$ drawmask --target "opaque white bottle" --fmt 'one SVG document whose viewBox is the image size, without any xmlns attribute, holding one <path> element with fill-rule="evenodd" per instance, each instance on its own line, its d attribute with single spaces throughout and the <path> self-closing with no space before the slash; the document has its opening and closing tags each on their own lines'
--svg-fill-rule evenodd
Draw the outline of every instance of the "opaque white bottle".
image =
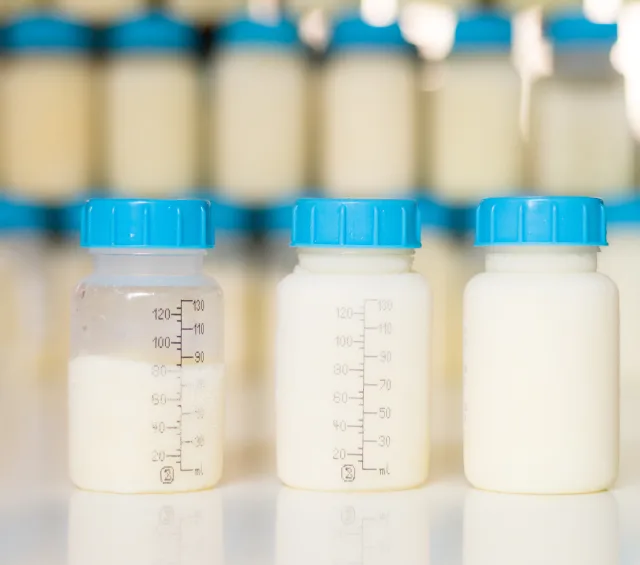
<svg viewBox="0 0 640 565">
<path fill-rule="evenodd" d="M 8 55 L 2 69 L 3 76 L 0 86 L 0 160 L 6 190 L 19 196 L 42 201 L 53 202 L 69 199 L 91 185 L 93 169 L 94 119 L 93 71 L 90 51 L 93 43 L 93 34 L 88 27 L 62 16 L 43 12 L 28 15 L 13 21 L 3 32 L 3 42 Z"/>
<path fill-rule="evenodd" d="M 534 84 L 531 95 L 531 132 L 529 152 L 530 184 L 544 194 L 605 195 L 627 190 L 634 184 L 634 145 L 626 109 L 624 78 L 612 67 L 610 56 L 611 48 L 617 38 L 617 24 L 598 24 L 590 22 L 582 16 L 559 16 L 548 21 L 549 37 L 554 50 L 554 74 Z"/>
<path fill-rule="evenodd" d="M 246 204 L 255 204 L 292 196 L 302 191 L 306 183 L 307 89 L 307 60 L 294 23 L 286 19 L 256 20 L 241 17 L 222 25 L 217 38 L 217 50 L 212 61 L 210 86 L 209 163 L 209 178 L 216 191 L 224 197 Z"/>
<path fill-rule="evenodd" d="M 198 182 L 198 118 L 201 100 L 196 57 L 197 41 L 196 30 L 183 22 L 160 12 L 150 12 L 121 23 L 107 30 L 107 42 L 110 56 L 107 62 L 104 81 L 105 125 L 105 172 L 108 186 L 117 194 L 148 197 L 179 195 L 194 189 Z"/>
<path fill-rule="evenodd" d="M 430 154 L 425 163 L 424 175 L 433 191 L 441 197 L 456 202 L 476 201 L 486 196 L 517 193 L 521 188 L 523 181 L 523 150 L 520 126 L 521 80 L 511 61 L 512 30 L 509 16 L 498 12 L 479 12 L 463 13 L 458 21 L 452 55 L 439 67 L 441 86 L 430 94 L 425 133 L 430 138 L 426 148 Z"/>
<path fill-rule="evenodd" d="M 466 476 L 473 486 L 486 490 L 533 494 L 560 494 L 594 492 L 612 487 L 618 473 L 619 386 L 618 291 L 613 281 L 596 271 L 599 246 L 606 245 L 604 208 L 601 200 L 583 197 L 545 197 L 536 198 L 496 198 L 483 201 L 478 208 L 476 245 L 487 246 L 486 271 L 470 280 L 464 294 L 464 456 Z"/>
<path fill-rule="evenodd" d="M 307 200 L 300 200 L 294 210 L 292 242 L 299 250 L 299 262 L 294 272 L 281 282 L 278 289 L 278 309 L 276 371 L 277 458 L 279 478 L 289 486 L 317 490 L 394 490 L 416 487 L 426 481 L 429 457 L 429 433 L 428 388 L 431 298 L 425 279 L 410 270 L 414 249 L 420 246 L 416 207 L 413 201 L 369 200 Z"/>
<path fill-rule="evenodd" d="M 321 185 L 328 195 L 339 197 L 379 197 L 408 194 L 415 186 L 417 171 L 417 59 L 414 49 L 403 37 L 397 24 L 375 27 L 358 18 L 346 18 L 337 23 L 322 72 L 320 97 L 321 137 L 319 177 Z"/>
</svg>

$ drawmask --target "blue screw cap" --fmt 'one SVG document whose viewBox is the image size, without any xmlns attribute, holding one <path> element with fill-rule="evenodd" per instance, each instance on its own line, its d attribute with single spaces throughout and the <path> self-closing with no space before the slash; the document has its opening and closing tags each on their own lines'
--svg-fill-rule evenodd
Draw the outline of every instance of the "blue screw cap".
<svg viewBox="0 0 640 565">
<path fill-rule="evenodd" d="M 253 19 L 246 15 L 242 15 L 223 23 L 217 34 L 216 40 L 220 45 L 228 47 L 251 47 L 255 46 L 291 50 L 301 50 L 303 46 L 294 20 L 285 16 L 279 16 L 274 19 Z"/>
<path fill-rule="evenodd" d="M 51 227 L 51 217 L 47 208 L 32 202 L 24 200 L 2 196 L 0 199 L 0 233 L 4 234 L 8 233 L 43 232 Z"/>
<path fill-rule="evenodd" d="M 546 22 L 546 34 L 556 50 L 601 49 L 609 49 L 617 41 L 618 33 L 617 23 L 598 23 L 588 20 L 581 11 L 567 11 L 551 15 Z"/>
<path fill-rule="evenodd" d="M 453 49 L 453 53 L 509 53 L 512 43 L 512 23 L 508 14 L 497 11 L 471 11 L 460 13 L 456 28 Z"/>
<path fill-rule="evenodd" d="M 383 52 L 394 51 L 405 51 L 411 54 L 417 53 L 414 46 L 407 41 L 402 34 L 401 29 L 398 23 L 394 23 L 384 26 L 375 26 L 368 23 L 357 15 L 352 15 L 339 20 L 335 26 L 329 48 L 331 52 L 358 51 L 379 51 Z"/>
<path fill-rule="evenodd" d="M 214 234 L 210 201 L 197 199 L 174 200 L 108 199 L 99 198 L 89 200 L 83 207 L 81 219 L 81 246 L 92 248 L 164 248 L 187 249 L 205 249 L 214 247 Z"/>
<path fill-rule="evenodd" d="M 421 224 L 423 230 L 432 230 L 437 231 L 452 232 L 456 230 L 458 226 L 458 219 L 455 208 L 449 206 L 429 196 L 421 196 L 418 200 Z"/>
<path fill-rule="evenodd" d="M 554 196 L 550 197 L 515 197 L 489 198 L 481 201 L 476 211 L 476 246 L 535 245 L 595 246 L 606 246 L 606 224 L 604 203 L 601 199 L 588 197 Z"/>
<path fill-rule="evenodd" d="M 77 53 L 90 51 L 94 45 L 95 39 L 92 29 L 78 21 L 53 12 L 33 12 L 20 17 L 10 22 L 3 30 L 3 47 L 11 52 Z"/>
<path fill-rule="evenodd" d="M 631 197 L 620 198 L 613 200 L 607 200 L 605 205 L 607 221 L 608 225 L 625 226 L 640 228 L 640 196 L 636 195 Z"/>
<path fill-rule="evenodd" d="M 194 52 L 198 46 L 198 34 L 195 28 L 186 22 L 160 11 L 151 11 L 128 19 L 106 30 L 106 42 L 108 49 L 124 53 L 173 52 Z"/>
<path fill-rule="evenodd" d="M 215 229 L 229 232 L 248 233 L 252 232 L 255 223 L 254 216 L 254 210 L 226 200 L 218 198 L 212 198 L 211 203 L 213 222 Z"/>
<path fill-rule="evenodd" d="M 334 247 L 355 248 L 389 248 L 412 249 L 421 247 L 421 228 L 417 203 L 413 200 L 339 199 L 306 198 L 298 200 L 293 210 L 292 237 L 292 247 L 319 247 L 330 248 Z"/>
</svg>

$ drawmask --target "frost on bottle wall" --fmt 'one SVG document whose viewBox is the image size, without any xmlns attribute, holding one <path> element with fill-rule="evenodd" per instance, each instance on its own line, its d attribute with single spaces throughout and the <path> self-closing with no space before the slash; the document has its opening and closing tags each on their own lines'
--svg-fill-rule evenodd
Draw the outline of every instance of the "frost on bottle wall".
<svg viewBox="0 0 640 565">
<path fill-rule="evenodd" d="M 91 52 L 94 41 L 93 33 L 88 27 L 62 16 L 45 12 L 25 15 L 11 22 L 3 31 L 3 44 L 7 56 L 2 68 L 3 77 L 0 83 L 0 161 L 6 190 L 19 196 L 41 201 L 56 202 L 68 199 L 83 191 L 91 184 L 93 170 L 94 114 L 93 67 Z"/>
<path fill-rule="evenodd" d="M 203 274 L 203 254 L 214 245 L 209 202 L 197 200 L 127 200 L 93 199 L 84 207 L 80 243 L 91 250 L 95 259 L 93 273 L 78 284 L 73 300 L 72 349 L 69 370 L 69 440 L 71 480 L 81 489 L 121 493 L 152 493 L 193 491 L 214 486 L 222 474 L 223 421 L 222 354 L 222 293 L 216 282 Z"/>
<path fill-rule="evenodd" d="M 508 15 L 487 11 L 467 11 L 459 15 L 452 53 L 440 68 L 426 71 L 440 73 L 440 87 L 429 95 L 430 104 L 425 126 L 429 141 L 425 175 L 433 189 L 440 197 L 456 202 L 478 201 L 481 197 L 512 193 L 521 189 L 523 178 L 523 152 L 520 125 L 521 80 L 511 60 L 512 26 Z"/>
<path fill-rule="evenodd" d="M 627 116 L 624 79 L 612 66 L 610 56 L 611 48 L 617 39 L 617 24 L 595 24 L 577 13 L 560 13 L 547 21 L 547 33 L 553 48 L 553 75 L 534 84 L 531 95 L 531 134 L 529 154 L 530 184 L 545 194 L 605 195 L 631 189 L 634 177 L 634 144 Z"/>
<path fill-rule="evenodd" d="M 414 249 L 420 247 L 420 229 L 416 202 L 401 200 L 364 200 L 302 199 L 294 207 L 292 245 L 298 249 L 298 266 L 279 284 L 276 359 L 276 399 L 278 476 L 288 486 L 317 490 L 389 490 L 411 488 L 424 483 L 428 474 L 429 448 L 428 381 L 431 298 L 425 279 L 411 270 Z"/>
<path fill-rule="evenodd" d="M 297 195 L 306 184 L 306 167 L 308 62 L 294 23 L 284 18 L 258 20 L 241 17 L 225 22 L 217 36 L 217 49 L 211 63 L 209 145 L 210 182 L 222 196 L 245 204 L 259 204 Z"/>
<path fill-rule="evenodd" d="M 136 16 L 108 29 L 106 37 L 109 54 L 106 64 L 104 83 L 105 123 L 105 173 L 108 186 L 117 194 L 136 196 L 164 197 L 175 196 L 194 189 L 198 182 L 198 117 L 200 97 L 196 52 L 198 45 L 197 31 L 189 25 L 161 12 L 155 11 Z"/>
<path fill-rule="evenodd" d="M 611 279 L 597 272 L 598 247 L 607 245 L 603 201 L 586 197 L 490 198 L 481 202 L 477 212 L 476 245 L 487 247 L 485 272 L 474 277 L 466 287 L 464 301 L 464 472 L 473 486 L 485 490 L 531 494 L 562 494 L 594 492 L 612 487 L 618 474 L 619 385 L 618 291 Z"/>
<path fill-rule="evenodd" d="M 416 131 L 418 95 L 417 86 L 417 59 L 415 50 L 403 37 L 398 24 L 376 27 L 356 17 L 349 17 L 339 21 L 335 27 L 326 62 L 322 70 L 320 98 L 321 136 L 319 175 L 323 189 L 331 196 L 376 197 L 408 193 L 415 187 L 417 174 Z"/>
</svg>

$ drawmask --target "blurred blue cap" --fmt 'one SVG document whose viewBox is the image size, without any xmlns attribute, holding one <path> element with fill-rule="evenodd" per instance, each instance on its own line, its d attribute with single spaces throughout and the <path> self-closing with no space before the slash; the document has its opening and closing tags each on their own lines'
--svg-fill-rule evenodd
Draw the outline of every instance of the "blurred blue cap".
<svg viewBox="0 0 640 565">
<path fill-rule="evenodd" d="M 294 20 L 282 15 L 274 19 L 253 19 L 246 15 L 242 15 L 224 22 L 216 36 L 217 41 L 224 46 L 252 46 L 269 47 L 287 50 L 300 50 L 303 46 L 299 38 L 297 28 Z"/>
<path fill-rule="evenodd" d="M 476 211 L 476 246 L 528 245 L 607 246 L 605 211 L 603 201 L 597 198 L 572 196 L 551 196 L 549 197 L 513 197 L 489 198 L 481 201 Z"/>
<path fill-rule="evenodd" d="M 174 17 L 161 11 L 149 11 L 123 21 L 106 30 L 106 44 L 109 49 L 121 52 L 191 52 L 196 50 L 198 46 L 198 34 L 196 29 L 188 23 Z"/>
<path fill-rule="evenodd" d="M 568 11 L 554 14 L 549 16 L 546 22 L 546 34 L 556 50 L 589 49 L 608 49 L 617 41 L 618 33 L 617 23 L 598 23 L 588 20 L 583 13 L 578 11 Z"/>
<path fill-rule="evenodd" d="M 447 232 L 452 232 L 456 230 L 458 226 L 457 218 L 455 209 L 429 196 L 424 195 L 419 197 L 417 201 L 419 206 L 420 219 L 423 230 L 439 230 Z"/>
<path fill-rule="evenodd" d="M 89 200 L 83 207 L 81 219 L 81 243 L 82 247 L 105 248 L 121 247 L 150 248 L 205 249 L 214 247 L 214 233 L 211 215 L 211 205 L 207 200 L 193 199 L 176 200 L 132 199 L 119 199 L 100 198 Z"/>
<path fill-rule="evenodd" d="M 212 215 L 215 231 L 222 231 L 248 233 L 252 232 L 255 226 L 255 213 L 253 209 L 219 198 L 211 198 Z"/>
<path fill-rule="evenodd" d="M 453 49 L 453 53 L 509 52 L 512 42 L 512 24 L 509 14 L 496 11 L 485 11 L 480 10 L 460 13 L 456 27 Z"/>
<path fill-rule="evenodd" d="M 357 15 L 350 15 L 338 20 L 335 26 L 329 48 L 331 52 L 358 51 L 405 51 L 412 54 L 416 52 L 415 47 L 403 37 L 400 26 L 396 23 L 384 26 L 375 26 L 368 23 Z"/>
<path fill-rule="evenodd" d="M 615 199 L 607 200 L 605 204 L 607 223 L 609 226 L 614 225 L 627 225 L 640 227 L 640 195 L 632 195 L 634 196 L 622 197 Z"/>
<path fill-rule="evenodd" d="M 353 199 L 338 199 L 306 198 L 298 200 L 293 210 L 292 237 L 292 246 L 303 247 L 391 248 L 410 249 L 420 247 L 421 228 L 417 203 L 413 200 Z"/>
<path fill-rule="evenodd" d="M 50 228 L 51 220 L 49 210 L 45 207 L 29 201 L 2 196 L 0 199 L 0 233 L 25 232 L 37 232 L 44 231 Z"/>
<path fill-rule="evenodd" d="M 91 28 L 77 21 L 54 12 L 32 12 L 19 17 L 7 24 L 3 31 L 3 45 L 7 50 L 15 52 L 49 52 L 56 53 L 83 52 L 91 50 L 94 45 L 94 33 Z"/>
</svg>

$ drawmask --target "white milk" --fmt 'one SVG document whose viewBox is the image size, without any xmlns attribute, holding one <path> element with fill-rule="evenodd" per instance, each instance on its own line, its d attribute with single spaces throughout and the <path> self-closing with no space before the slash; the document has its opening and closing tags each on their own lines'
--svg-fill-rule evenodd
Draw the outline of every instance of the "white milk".
<svg viewBox="0 0 640 565">
<path fill-rule="evenodd" d="M 221 366 L 185 367 L 177 378 L 159 379 L 154 373 L 155 365 L 105 356 L 82 356 L 72 359 L 69 368 L 69 425 L 70 473 L 72 481 L 80 488 L 106 492 L 130 493 L 149 492 L 181 492 L 213 487 L 222 474 L 222 438 L 224 407 Z"/>
<path fill-rule="evenodd" d="M 522 565 L 531 565 L 543 563 L 550 565 L 565 565 L 569 563 L 578 563 L 586 565 L 598 565 L 619 563 L 621 556 L 619 545 L 618 510 L 614 497 L 609 493 L 599 493 L 588 496 L 531 496 L 498 494 L 468 489 L 464 506 L 463 545 L 463 565 L 508 565 L 516 562 Z"/>
<path fill-rule="evenodd" d="M 102 24 L 109 23 L 118 19 L 126 17 L 145 8 L 150 2 L 147 0 L 53 0 L 52 4 L 63 11 L 83 20 L 97 24 Z"/>
<path fill-rule="evenodd" d="M 384 27 L 373 27 L 358 19 L 345 19 L 337 24 L 323 71 L 320 96 L 321 136 L 319 177 L 322 188 L 331 196 L 372 197 L 407 194 L 416 186 L 417 172 L 417 60 L 412 48 L 403 38 L 397 24 Z"/>
<path fill-rule="evenodd" d="M 106 67 L 104 84 L 105 120 L 105 172 L 108 186 L 116 193 L 134 196 L 168 196 L 183 193 L 194 188 L 198 182 L 198 122 L 200 95 L 196 56 L 197 32 L 182 22 L 160 14 L 150 14 L 112 28 L 107 36 L 110 55 Z M 154 34 L 145 41 L 139 40 L 139 34 Z"/>
<path fill-rule="evenodd" d="M 94 131 L 93 126 L 93 70 L 90 55 L 92 32 L 79 24 L 51 16 L 33 16 L 18 20 L 7 28 L 4 36 L 7 49 L 7 58 L 3 68 L 3 79 L 0 84 L 0 155 L 5 187 L 9 191 L 34 200 L 57 201 L 69 198 L 91 186 L 92 176 Z"/>
<path fill-rule="evenodd" d="M 486 272 L 473 278 L 466 287 L 464 299 L 464 442 L 465 474 L 474 487 L 487 490 L 533 494 L 584 493 L 610 488 L 617 476 L 619 412 L 618 403 L 618 293 L 614 282 L 596 271 L 598 245 L 605 243 L 603 206 L 597 199 L 557 198 L 489 199 L 481 204 L 476 244 L 489 246 L 486 258 Z"/>
<path fill-rule="evenodd" d="M 272 23 L 239 19 L 232 21 L 221 29 L 218 49 L 211 66 L 209 143 L 211 154 L 208 160 L 210 181 L 220 194 L 236 201 L 255 204 L 286 197 L 300 192 L 306 183 L 307 99 L 307 61 L 293 23 L 287 20 L 280 20 Z"/>
<path fill-rule="evenodd" d="M 246 4 L 246 0 L 168 0 L 167 4 L 172 11 L 178 15 L 202 25 L 208 25 L 235 12 L 242 10 Z"/>
<path fill-rule="evenodd" d="M 297 205 L 294 214 L 293 242 L 300 249 L 298 267 L 278 286 L 278 315 L 276 357 L 276 403 L 278 454 L 278 476 L 288 486 L 318 490 L 391 490 L 415 487 L 426 481 L 429 457 L 429 412 L 428 385 L 431 301 L 429 289 L 423 277 L 411 271 L 412 249 L 417 245 L 415 205 L 402 201 L 301 200 Z M 403 235 L 405 243 L 374 244 L 371 233 Z M 396 210 L 402 205 L 406 224 L 402 225 Z"/>
<path fill-rule="evenodd" d="M 462 436 L 461 392 L 462 380 L 462 296 L 466 281 L 463 267 L 461 243 L 455 233 L 455 210 L 426 197 L 419 200 L 422 225 L 422 247 L 416 251 L 413 269 L 427 279 L 433 295 L 433 323 L 432 342 L 429 349 L 432 363 L 430 397 L 435 400 L 431 406 L 431 442 L 433 446 L 459 444 Z"/>
<path fill-rule="evenodd" d="M 616 38 L 615 25 L 606 32 L 610 36 L 594 42 L 587 33 L 582 37 L 576 33 L 567 37 L 567 30 L 558 25 L 564 21 L 560 17 L 551 26 L 550 38 L 554 48 L 554 75 L 534 84 L 531 96 L 530 184 L 544 194 L 604 195 L 628 189 L 634 184 L 634 145 L 626 110 L 624 79 L 611 66 L 610 49 Z M 591 28 L 608 27 L 601 24 L 590 24 Z"/>
<path fill-rule="evenodd" d="M 424 161 L 426 169 L 423 173 L 430 187 L 441 197 L 458 202 L 477 201 L 481 197 L 518 192 L 523 183 L 523 152 L 520 126 L 521 80 L 511 61 L 511 24 L 508 18 L 498 14 L 480 14 L 464 17 L 459 21 L 452 54 L 438 69 L 440 86 L 429 95 L 429 105 L 425 125 L 425 133 L 429 140 L 426 148 L 430 155 Z"/>
</svg>

